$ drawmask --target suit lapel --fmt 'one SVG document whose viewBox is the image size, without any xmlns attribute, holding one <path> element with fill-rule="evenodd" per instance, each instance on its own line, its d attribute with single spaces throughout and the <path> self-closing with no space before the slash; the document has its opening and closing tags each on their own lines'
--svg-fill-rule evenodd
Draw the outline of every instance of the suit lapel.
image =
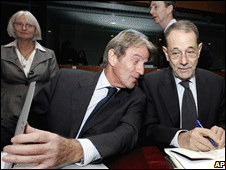
<svg viewBox="0 0 226 170">
<path fill-rule="evenodd" d="M 47 52 L 49 51 L 45 51 L 45 52 L 38 49 L 36 49 L 36 52 L 31 66 L 30 70 L 32 70 L 40 63 L 46 60 L 48 60 L 53 57 Z"/>
<path fill-rule="evenodd" d="M 86 81 L 88 80 L 84 77 L 79 83 L 78 81 L 78 89 L 75 89 L 72 93 L 72 122 L 76 122 L 76 123 L 72 123 L 71 134 L 70 132 L 70 137 L 74 138 L 77 134 L 80 127 L 83 119 L 85 115 L 87 109 L 92 96 L 98 80 L 100 75 L 100 73 L 98 73 L 93 79 Z M 77 123 L 78 121 L 80 123 Z"/>
<path fill-rule="evenodd" d="M 163 99 L 165 105 L 170 116 L 174 127 L 178 127 L 179 129 L 180 123 L 180 117 L 179 104 L 178 93 L 176 87 L 176 86 L 172 72 L 173 71 L 169 68 L 168 68 L 164 71 L 168 72 L 165 74 L 165 78 L 162 82 L 162 87 L 161 85 L 160 90 L 161 94 L 160 94 Z"/>
<path fill-rule="evenodd" d="M 1 58 L 6 61 L 12 62 L 13 63 L 18 67 L 22 70 L 20 71 L 23 71 L 23 69 L 18 57 L 17 56 L 15 49 L 15 47 L 7 47 L 6 50 L 7 51 L 6 55 L 2 55 Z"/>
<path fill-rule="evenodd" d="M 211 86 L 209 82 L 208 84 L 208 79 L 201 74 L 198 68 L 196 71 L 196 86 L 197 92 L 198 110 L 198 118 L 203 125 L 205 125 L 209 114 L 209 108 L 211 103 L 210 102 L 210 95 L 205 95 L 210 93 Z"/>
</svg>

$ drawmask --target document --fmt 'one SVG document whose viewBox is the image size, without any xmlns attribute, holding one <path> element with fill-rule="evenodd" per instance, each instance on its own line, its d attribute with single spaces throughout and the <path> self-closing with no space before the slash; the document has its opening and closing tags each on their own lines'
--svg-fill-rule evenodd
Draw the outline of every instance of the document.
<svg viewBox="0 0 226 170">
<path fill-rule="evenodd" d="M 177 168 L 184 169 L 213 169 L 215 166 L 216 161 L 225 161 L 225 148 L 223 148 L 219 150 L 212 150 L 208 152 L 199 152 L 186 149 L 182 148 L 164 148 L 165 151 L 169 156 L 171 160 L 175 165 Z"/>
<path fill-rule="evenodd" d="M 26 97 L 25 102 L 23 106 L 22 110 L 20 114 L 20 116 L 18 120 L 14 136 L 21 134 L 25 133 L 24 132 L 25 126 L 27 122 L 27 119 L 29 114 L 30 108 L 32 101 L 35 90 L 35 86 L 36 82 L 35 81 L 30 83 L 28 91 Z M 5 162 L 3 170 L 4 169 L 11 169 L 13 165 L 12 163 L 6 163 Z"/>
<path fill-rule="evenodd" d="M 90 164 L 86 166 L 83 167 L 79 166 L 75 165 L 77 164 L 69 164 L 71 165 L 66 165 L 61 167 L 55 168 L 58 169 L 108 169 L 108 167 L 107 167 L 103 164 Z M 6 162 L 2 161 L 2 157 L 6 155 L 8 153 L 2 152 L 1 153 L 1 169 L 4 169 L 5 163 Z M 14 166 L 16 167 L 20 167 L 24 166 L 22 167 L 33 166 L 30 164 L 26 164 L 28 165 L 24 164 L 18 164 Z"/>
</svg>

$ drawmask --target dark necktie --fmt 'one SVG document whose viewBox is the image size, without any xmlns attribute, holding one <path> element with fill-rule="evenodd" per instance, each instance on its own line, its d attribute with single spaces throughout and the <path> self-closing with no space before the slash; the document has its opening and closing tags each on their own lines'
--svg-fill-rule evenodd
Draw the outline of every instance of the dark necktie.
<svg viewBox="0 0 226 170">
<path fill-rule="evenodd" d="M 195 102 L 191 91 L 189 87 L 189 81 L 181 81 L 180 83 L 185 89 L 183 96 L 182 105 L 182 128 L 185 129 L 190 130 L 196 127 L 197 114 Z"/>
<path fill-rule="evenodd" d="M 107 96 L 103 98 L 103 99 L 99 101 L 95 108 L 93 110 L 88 118 L 85 123 L 80 133 L 79 137 L 81 137 L 83 130 L 88 121 L 89 120 L 90 120 L 97 111 L 111 98 L 117 91 L 117 89 L 113 87 L 107 87 L 109 91 L 108 92 Z"/>
</svg>

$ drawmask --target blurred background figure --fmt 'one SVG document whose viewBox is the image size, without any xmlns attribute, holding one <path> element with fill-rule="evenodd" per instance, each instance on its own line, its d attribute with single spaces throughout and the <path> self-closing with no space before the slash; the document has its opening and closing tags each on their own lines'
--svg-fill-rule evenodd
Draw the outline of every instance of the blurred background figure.
<svg viewBox="0 0 226 170">
<path fill-rule="evenodd" d="M 66 41 L 64 41 L 61 46 L 61 51 L 60 56 L 61 60 L 58 62 L 61 64 L 67 64 L 74 65 L 78 65 L 79 61 L 80 61 L 78 57 L 77 52 L 75 49 L 71 48 L 72 43 L 68 40 Z"/>
<path fill-rule="evenodd" d="M 88 65 L 88 64 L 85 53 L 84 51 L 79 51 L 78 56 L 80 60 L 79 64 L 80 63 L 83 65 Z"/>
<path fill-rule="evenodd" d="M 9 118 L 14 115 L 19 116 L 23 106 L 27 92 L 30 82 L 36 81 L 36 86 L 35 95 L 39 92 L 43 85 L 47 83 L 51 77 L 53 77 L 57 72 L 59 70 L 54 51 L 51 50 L 40 45 L 36 40 L 41 40 L 41 30 L 38 22 L 34 16 L 28 11 L 19 11 L 10 18 L 8 24 L 7 31 L 10 37 L 13 37 L 15 40 L 9 44 L 1 46 L 1 119 Z"/>
</svg>

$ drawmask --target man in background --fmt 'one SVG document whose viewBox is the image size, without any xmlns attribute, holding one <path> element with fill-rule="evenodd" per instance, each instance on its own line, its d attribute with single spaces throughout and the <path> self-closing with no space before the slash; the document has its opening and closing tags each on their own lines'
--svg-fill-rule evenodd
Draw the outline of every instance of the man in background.
<svg viewBox="0 0 226 170">
<path fill-rule="evenodd" d="M 153 16 L 155 23 L 159 24 L 164 30 L 164 34 L 168 28 L 174 23 L 177 22 L 175 18 L 176 9 L 177 3 L 177 1 L 150 1 L 150 10 L 151 8 L 150 14 Z M 213 64 L 214 62 L 214 58 L 210 51 L 208 47 L 203 44 L 197 67 L 209 70 Z M 165 58 L 163 58 L 163 67 L 165 67 L 169 66 L 169 65 Z M 165 43 L 165 39 L 163 37 L 163 41 L 162 44 L 164 47 Z"/>
</svg>

